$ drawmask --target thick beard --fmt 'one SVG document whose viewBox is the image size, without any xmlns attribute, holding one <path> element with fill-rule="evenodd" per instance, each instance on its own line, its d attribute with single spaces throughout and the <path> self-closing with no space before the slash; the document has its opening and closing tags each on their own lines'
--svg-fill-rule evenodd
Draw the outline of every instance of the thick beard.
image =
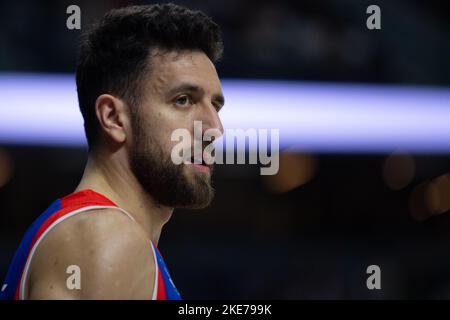
<svg viewBox="0 0 450 320">
<path fill-rule="evenodd" d="M 175 165 L 171 159 L 170 154 L 165 154 L 161 146 L 151 136 L 144 128 L 150 128 L 136 119 L 140 116 L 135 114 L 133 122 L 133 146 L 129 156 L 129 161 L 131 169 L 133 173 L 145 191 L 161 205 L 176 208 L 200 209 L 209 205 L 214 197 L 214 190 L 211 184 L 211 178 L 209 174 L 200 173 L 196 172 L 188 173 L 186 169 L 195 171 L 195 169 L 186 168 L 185 164 Z"/>
</svg>

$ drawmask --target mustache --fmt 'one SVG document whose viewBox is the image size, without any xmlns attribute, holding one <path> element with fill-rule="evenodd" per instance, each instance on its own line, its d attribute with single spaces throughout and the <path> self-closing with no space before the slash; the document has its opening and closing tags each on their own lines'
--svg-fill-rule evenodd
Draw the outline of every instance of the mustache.
<svg viewBox="0 0 450 320">
<path fill-rule="evenodd" d="M 211 168 L 215 157 L 215 152 L 214 148 L 206 149 L 208 147 L 212 145 L 214 141 L 202 141 L 198 140 L 193 142 L 195 143 L 190 146 L 186 146 L 184 149 L 184 157 L 186 161 L 188 161 L 210 166 Z"/>
</svg>

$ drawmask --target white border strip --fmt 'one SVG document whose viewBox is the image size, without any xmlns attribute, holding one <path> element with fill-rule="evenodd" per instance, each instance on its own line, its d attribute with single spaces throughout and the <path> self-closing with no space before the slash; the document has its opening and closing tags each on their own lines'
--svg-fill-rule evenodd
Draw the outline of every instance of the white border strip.
<svg viewBox="0 0 450 320">
<path fill-rule="evenodd" d="M 155 275 L 153 292 L 152 296 L 152 300 L 157 300 L 158 283 L 159 267 L 158 263 L 154 246 L 152 241 L 150 241 L 150 242 L 152 249 L 155 265 Z"/>
</svg>

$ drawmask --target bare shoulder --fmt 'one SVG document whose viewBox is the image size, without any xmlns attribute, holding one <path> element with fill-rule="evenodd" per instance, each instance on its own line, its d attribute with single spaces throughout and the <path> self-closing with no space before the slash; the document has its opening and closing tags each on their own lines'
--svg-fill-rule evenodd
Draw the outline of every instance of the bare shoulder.
<svg viewBox="0 0 450 320">
<path fill-rule="evenodd" d="M 69 218 L 57 225 L 46 235 L 38 246 L 31 262 L 27 285 L 28 298 L 35 299 L 151 299 L 154 283 L 155 265 L 152 250 L 148 239 L 139 225 L 117 209 L 100 209 L 87 211 Z"/>
</svg>

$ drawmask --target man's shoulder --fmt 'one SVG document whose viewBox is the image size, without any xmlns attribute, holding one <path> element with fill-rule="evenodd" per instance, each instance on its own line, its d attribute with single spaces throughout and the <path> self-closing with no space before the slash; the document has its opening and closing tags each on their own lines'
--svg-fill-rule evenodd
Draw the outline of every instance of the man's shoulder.
<svg viewBox="0 0 450 320">
<path fill-rule="evenodd" d="M 67 268 L 74 265 L 80 269 L 84 279 L 90 279 L 84 282 L 84 296 L 103 296 L 104 291 L 96 288 L 108 288 L 112 294 L 111 285 L 118 290 L 124 290 L 121 286 L 127 282 L 136 286 L 138 281 L 148 278 L 148 284 L 151 284 L 150 280 L 155 271 L 155 266 L 150 243 L 142 229 L 135 221 L 130 219 L 124 212 L 114 208 L 88 210 L 80 214 L 72 216 L 54 226 L 42 240 L 37 248 L 30 267 L 30 281 L 32 285 L 35 279 L 39 279 L 54 283 L 64 284 L 67 277 Z"/>
<path fill-rule="evenodd" d="M 71 216 L 52 227 L 47 234 L 42 240 L 40 246 L 50 245 L 55 248 L 62 247 L 67 250 L 73 247 L 81 246 L 85 248 L 96 246 L 107 246 L 113 242 L 116 248 L 121 244 L 140 242 L 146 242 L 146 236 L 141 227 L 133 220 L 123 212 L 115 208 L 104 208 L 100 209 L 89 209 L 79 214 Z"/>
</svg>

